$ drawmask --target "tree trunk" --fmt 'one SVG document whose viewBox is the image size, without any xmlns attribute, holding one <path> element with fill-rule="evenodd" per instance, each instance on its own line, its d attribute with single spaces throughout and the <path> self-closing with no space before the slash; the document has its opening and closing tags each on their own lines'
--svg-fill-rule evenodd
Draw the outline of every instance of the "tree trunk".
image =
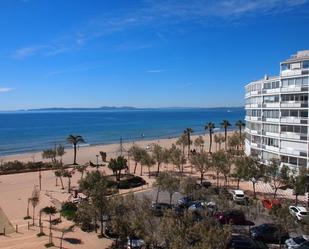
<svg viewBox="0 0 309 249">
<path fill-rule="evenodd" d="M 160 171 L 160 163 L 158 161 L 157 166 L 157 177 L 159 175 Z"/>
<path fill-rule="evenodd" d="M 295 197 L 295 206 L 299 205 L 298 204 L 298 194 L 296 192 Z"/>
<path fill-rule="evenodd" d="M 73 145 L 74 149 L 74 160 L 73 164 L 76 165 L 77 164 L 76 161 L 77 147 L 77 145 L 75 144 Z"/>
<path fill-rule="evenodd" d="M 52 228 L 51 215 L 49 215 L 49 225 L 50 223 L 49 228 L 49 242 L 51 245 L 52 241 Z"/>
<path fill-rule="evenodd" d="M 173 194 L 170 194 L 170 206 L 172 203 L 172 198 Z"/>
<path fill-rule="evenodd" d="M 68 193 L 70 193 L 71 187 L 71 181 L 69 176 L 68 178 Z"/>
<path fill-rule="evenodd" d="M 29 216 L 29 211 L 30 199 L 28 199 L 27 208 L 27 215 L 25 216 L 29 217 L 30 215 Z"/>
<path fill-rule="evenodd" d="M 240 178 L 238 178 L 237 181 L 237 189 L 239 189 L 240 182 Z"/>
<path fill-rule="evenodd" d="M 255 200 L 256 198 L 256 193 L 255 184 L 257 183 L 253 182 L 252 181 L 253 187 L 253 194 Z"/>
<path fill-rule="evenodd" d="M 56 181 L 55 186 L 58 186 L 58 177 L 56 175 Z"/>
<path fill-rule="evenodd" d="M 209 134 L 210 136 L 210 140 L 209 149 L 209 153 L 211 153 L 212 141 L 212 135 L 211 130 Z"/>
<path fill-rule="evenodd" d="M 64 232 L 62 232 L 60 243 L 60 249 L 63 249 L 62 244 L 63 246 L 63 242 Z"/>
<path fill-rule="evenodd" d="M 190 156 L 190 134 L 188 131 L 188 160 Z"/>
<path fill-rule="evenodd" d="M 33 220 L 33 224 L 32 224 L 34 227 L 34 223 L 35 211 L 35 207 L 33 205 L 33 218 L 32 216 Z"/>
<path fill-rule="evenodd" d="M 60 179 L 62 189 L 64 189 L 64 186 L 63 181 L 61 176 L 59 177 Z"/>
<path fill-rule="evenodd" d="M 101 210 L 100 215 L 101 215 L 100 220 L 100 228 L 102 238 L 104 234 L 103 223 L 103 210 L 102 208 L 101 208 L 100 212 Z"/>
<path fill-rule="evenodd" d="M 134 174 L 136 173 L 137 163 L 136 161 L 135 163 L 133 175 Z"/>
<path fill-rule="evenodd" d="M 157 204 L 158 202 L 160 190 L 160 187 L 157 187 L 156 201 Z"/>
<path fill-rule="evenodd" d="M 201 185 L 203 182 L 204 174 L 205 173 L 201 172 L 201 176 L 200 181 Z"/>
<path fill-rule="evenodd" d="M 227 150 L 227 128 L 225 128 L 225 150 Z"/>
<path fill-rule="evenodd" d="M 277 194 L 278 189 L 279 188 L 275 187 L 274 196 L 273 198 L 275 199 Z"/>
<path fill-rule="evenodd" d="M 140 176 L 142 176 L 143 170 L 143 165 L 141 164 L 140 172 Z"/>
</svg>

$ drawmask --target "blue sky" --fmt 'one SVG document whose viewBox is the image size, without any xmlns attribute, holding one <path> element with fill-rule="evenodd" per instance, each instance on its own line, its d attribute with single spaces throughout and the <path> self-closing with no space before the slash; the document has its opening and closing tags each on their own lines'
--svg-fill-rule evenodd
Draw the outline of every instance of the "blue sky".
<svg viewBox="0 0 309 249">
<path fill-rule="evenodd" d="M 0 110 L 7 110 L 48 107 L 84 107 L 115 106 L 160 107 L 181 106 L 194 107 L 231 106 L 243 105 L 244 85 L 249 81 L 260 78 L 265 74 L 274 75 L 279 73 L 279 62 L 299 50 L 309 49 L 309 0 L 186 0 L 117 0 L 113 1 L 101 0 L 0 0 Z"/>
</svg>

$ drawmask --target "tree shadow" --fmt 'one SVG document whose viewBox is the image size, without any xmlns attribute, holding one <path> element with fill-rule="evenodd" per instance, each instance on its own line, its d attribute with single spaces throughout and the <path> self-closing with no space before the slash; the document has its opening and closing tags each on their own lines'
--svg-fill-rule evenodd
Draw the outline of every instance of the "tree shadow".
<svg viewBox="0 0 309 249">
<path fill-rule="evenodd" d="M 82 244 L 82 240 L 81 239 L 73 238 L 64 238 L 63 240 L 71 244 L 76 244 L 74 245 L 78 244 Z"/>
</svg>

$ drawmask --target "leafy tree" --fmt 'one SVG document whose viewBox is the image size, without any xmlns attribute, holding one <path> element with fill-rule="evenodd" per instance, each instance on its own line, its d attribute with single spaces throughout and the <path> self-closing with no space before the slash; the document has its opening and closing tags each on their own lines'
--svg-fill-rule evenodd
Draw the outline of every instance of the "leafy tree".
<svg viewBox="0 0 309 249">
<path fill-rule="evenodd" d="M 59 178 L 61 183 L 61 188 L 64 189 L 64 186 L 62 178 L 63 174 L 63 170 L 61 169 L 57 169 L 54 173 L 56 177 L 56 179 Z"/>
<path fill-rule="evenodd" d="M 120 181 L 121 175 L 121 171 L 128 168 L 127 164 L 127 160 L 122 156 L 119 156 L 115 159 L 111 159 L 108 165 L 108 168 L 112 170 L 115 175 L 116 179 L 116 181 Z"/>
<path fill-rule="evenodd" d="M 143 166 L 147 166 L 148 170 L 149 178 L 150 176 L 150 169 L 155 163 L 155 161 L 153 157 L 145 150 L 143 154 L 142 152 L 141 165 L 141 177 L 142 175 L 142 170 Z"/>
<path fill-rule="evenodd" d="M 219 145 L 219 150 L 221 150 L 221 145 L 223 141 L 224 143 L 224 136 L 221 134 L 215 134 L 214 136 L 214 140 L 216 144 L 216 146 Z"/>
<path fill-rule="evenodd" d="M 174 176 L 170 173 L 163 172 L 162 174 L 161 172 L 161 187 L 162 191 L 166 191 L 169 193 L 170 199 L 170 205 L 172 201 L 172 198 L 173 194 L 179 190 L 180 184 L 180 183 L 177 177 Z"/>
<path fill-rule="evenodd" d="M 228 158 L 225 152 L 221 150 L 212 154 L 212 167 L 215 169 L 217 177 L 217 186 L 219 186 L 219 174 L 222 173 L 225 179 L 225 187 L 227 184 L 227 178 L 230 173 L 230 163 Z"/>
<path fill-rule="evenodd" d="M 176 146 L 177 145 L 182 147 L 182 152 L 184 158 L 185 155 L 185 147 L 188 146 L 188 139 L 186 134 L 182 134 L 178 139 L 176 142 Z"/>
<path fill-rule="evenodd" d="M 170 163 L 171 163 L 177 167 L 182 174 L 184 170 L 183 164 L 184 165 L 186 162 L 186 160 L 182 151 L 173 144 L 169 151 L 169 159 Z"/>
<path fill-rule="evenodd" d="M 198 136 L 194 141 L 194 146 L 200 149 L 198 150 L 201 152 L 203 151 L 204 143 L 205 143 L 203 138 L 202 136 Z"/>
<path fill-rule="evenodd" d="M 76 168 L 79 173 L 80 171 L 81 177 L 80 179 L 83 179 L 84 174 L 87 169 L 88 165 L 89 164 L 84 164 L 82 165 L 77 165 Z"/>
<path fill-rule="evenodd" d="M 224 138 L 225 146 L 225 150 L 227 150 L 227 131 L 228 127 L 232 126 L 231 125 L 228 120 L 223 120 L 221 124 L 221 125 L 224 129 Z"/>
<path fill-rule="evenodd" d="M 191 128 L 186 128 L 184 131 L 185 136 L 186 134 L 187 139 L 188 153 L 187 157 L 189 158 L 190 156 L 190 145 L 192 144 L 191 137 L 192 132 L 193 134 L 193 129 Z"/>
<path fill-rule="evenodd" d="M 33 190 L 32 195 L 30 199 L 31 204 L 33 209 L 33 227 L 34 225 L 35 213 L 35 209 L 39 203 L 40 197 L 40 192 L 37 188 L 36 185 Z"/>
<path fill-rule="evenodd" d="M 83 202 L 79 204 L 76 214 L 76 216 L 74 220 L 76 224 L 80 226 L 82 231 L 88 232 L 93 231 L 94 226 L 92 222 L 94 217 L 95 217 L 95 210 L 94 205 L 88 202 Z"/>
<path fill-rule="evenodd" d="M 63 178 L 64 177 L 67 177 L 68 179 L 68 193 L 70 193 L 71 189 L 71 180 L 73 173 L 73 171 L 64 170 L 62 173 Z"/>
<path fill-rule="evenodd" d="M 57 213 L 57 209 L 53 206 L 48 206 L 44 207 L 41 211 L 43 213 L 49 216 L 49 232 L 50 230 L 49 235 L 49 245 L 53 245 L 52 234 L 52 216 L 53 216 Z"/>
<path fill-rule="evenodd" d="M 273 198 L 276 198 L 277 192 L 279 188 L 289 183 L 289 168 L 286 166 L 284 166 L 280 167 L 280 163 L 279 160 L 275 159 L 272 159 L 269 165 L 267 165 L 266 170 L 265 181 L 270 183 L 272 188 L 274 189 L 274 194 Z"/>
<path fill-rule="evenodd" d="M 157 144 L 155 144 L 153 148 L 153 157 L 157 164 L 157 176 L 160 172 L 160 165 L 165 161 L 166 153 L 165 155 L 166 151 L 163 148 L 163 147 Z"/>
<path fill-rule="evenodd" d="M 211 163 L 208 157 L 208 154 L 204 152 L 200 153 L 198 153 L 194 155 L 190 158 L 190 160 L 192 164 L 200 174 L 200 180 L 201 184 L 202 184 L 204 177 L 204 173 L 205 175 L 206 171 L 210 169 L 211 165 Z"/>
<path fill-rule="evenodd" d="M 215 124 L 211 122 L 208 122 L 205 126 L 205 130 L 207 131 L 208 129 L 210 141 L 209 146 L 209 153 L 211 153 L 212 149 L 211 151 L 212 143 L 212 138 L 215 127 Z"/>
<path fill-rule="evenodd" d="M 129 150 L 128 152 L 130 157 L 132 157 L 135 162 L 134 170 L 133 172 L 134 174 L 136 173 L 136 169 L 139 162 L 140 163 L 142 157 L 143 149 L 137 146 L 138 145 L 133 145 Z"/>
<path fill-rule="evenodd" d="M 245 123 L 241 120 L 238 120 L 235 124 L 236 128 L 237 126 L 239 130 L 239 136 L 241 140 L 242 134 L 242 128 L 245 127 Z"/>
<path fill-rule="evenodd" d="M 73 165 L 77 165 L 76 161 L 77 149 L 77 145 L 80 143 L 85 143 L 85 141 L 82 136 L 78 135 L 69 135 L 67 138 L 67 142 L 73 145 L 74 153 Z"/>
<path fill-rule="evenodd" d="M 298 168 L 298 174 L 293 173 L 290 178 L 290 181 L 293 187 L 293 191 L 295 196 L 295 204 L 297 207 L 298 203 L 298 196 L 303 195 L 306 193 L 307 183 L 307 171 L 306 167 L 303 166 Z"/>
</svg>

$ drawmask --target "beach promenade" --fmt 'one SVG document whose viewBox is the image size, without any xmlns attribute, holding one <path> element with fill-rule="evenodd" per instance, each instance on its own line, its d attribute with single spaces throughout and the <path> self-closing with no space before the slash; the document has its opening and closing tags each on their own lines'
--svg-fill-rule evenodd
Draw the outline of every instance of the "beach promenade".
<svg viewBox="0 0 309 249">
<path fill-rule="evenodd" d="M 26 215 L 28 200 L 31 196 L 33 189 L 39 182 L 38 172 L 32 172 L 30 173 L 23 173 L 11 175 L 4 175 L 0 176 L 0 206 L 3 210 L 5 216 L 0 214 L 0 221 L 3 222 L 3 217 L 7 217 L 11 224 L 10 229 L 8 229 L 6 237 L 0 237 L 0 248 L 21 248 L 25 249 L 40 248 L 47 242 L 48 238 L 46 237 L 37 238 L 36 235 L 39 231 L 38 227 L 32 227 L 28 231 L 28 221 L 32 224 L 32 220 L 23 220 Z M 71 195 L 67 192 L 68 178 L 63 178 L 65 190 L 61 189 L 60 184 L 56 187 L 56 179 L 52 170 L 42 172 L 42 190 L 40 193 L 40 198 L 39 205 L 35 208 L 38 210 L 46 206 L 53 205 L 60 209 L 61 202 L 68 201 Z M 81 240 L 79 244 L 73 245 L 66 240 L 64 243 L 65 248 L 95 248 L 105 248 L 112 242 L 106 239 L 98 239 L 95 233 L 84 233 L 78 227 L 76 230 L 65 235 L 69 238 L 77 238 Z M 101 151 L 107 152 L 108 159 L 119 155 L 119 144 L 106 145 L 89 147 L 80 147 L 77 156 L 78 163 L 85 163 L 91 161 L 96 162 L 96 155 Z M 37 161 L 42 160 L 40 151 L 34 154 L 27 154 L 4 157 L 4 161 L 18 160 L 27 161 L 35 159 Z M 170 147 L 177 139 L 162 139 L 151 141 L 139 141 L 134 143 L 144 148 L 153 143 L 157 143 L 165 147 Z M 269 184 L 258 182 L 256 186 L 257 192 L 262 196 L 272 195 L 273 190 Z M 145 171 L 143 177 L 147 182 L 146 186 L 135 189 L 134 191 L 145 191 L 145 189 L 150 188 L 155 180 L 154 178 L 150 178 Z M 73 150 L 68 150 L 63 159 L 65 164 L 72 163 L 73 154 Z M 71 180 L 72 187 L 77 187 L 81 174 L 77 171 L 73 176 Z M 72 224 L 66 221 L 61 223 L 55 232 L 55 237 L 61 237 L 61 228 Z M 250 182 L 240 182 L 240 188 L 249 192 L 253 190 Z M 293 198 L 291 191 L 279 190 L 278 196 L 285 198 Z M 210 171 L 205 177 L 215 184 L 215 180 Z M 172 166 L 163 164 L 160 170 L 172 170 Z M 106 167 L 102 167 L 99 169 L 107 174 L 113 173 Z M 130 172 L 132 172 L 134 167 L 134 162 L 129 160 Z M 206 142 L 205 147 L 208 148 L 209 136 L 207 135 L 203 137 Z M 123 144 L 125 150 L 129 149 L 132 143 Z M 48 226 L 47 217 L 44 217 L 44 226 Z M 133 190 L 124 190 L 119 193 L 127 193 Z M 236 182 L 230 182 L 230 186 L 236 186 Z M 187 164 L 187 175 L 190 171 L 190 167 Z M 299 199 L 304 201 L 308 198 L 304 196 Z M 16 225 L 18 226 L 18 233 L 14 232 Z M 32 208 L 30 204 L 30 215 L 32 216 Z M 61 243 L 56 238 L 55 244 Z M 155 166 L 151 170 L 153 171 L 157 170 Z M 23 241 L 23 247 L 18 241 Z M 19 247 L 13 247 L 17 242 Z M 89 167 L 88 171 L 95 170 Z M 216 147 L 214 144 L 213 148 L 215 151 Z M 140 172 L 138 165 L 137 172 Z M 38 217 L 37 210 L 35 216 Z M 34 224 L 38 224 L 37 219 Z M 199 176 L 195 172 L 194 175 Z M 221 182 L 223 185 L 223 178 Z"/>
</svg>

